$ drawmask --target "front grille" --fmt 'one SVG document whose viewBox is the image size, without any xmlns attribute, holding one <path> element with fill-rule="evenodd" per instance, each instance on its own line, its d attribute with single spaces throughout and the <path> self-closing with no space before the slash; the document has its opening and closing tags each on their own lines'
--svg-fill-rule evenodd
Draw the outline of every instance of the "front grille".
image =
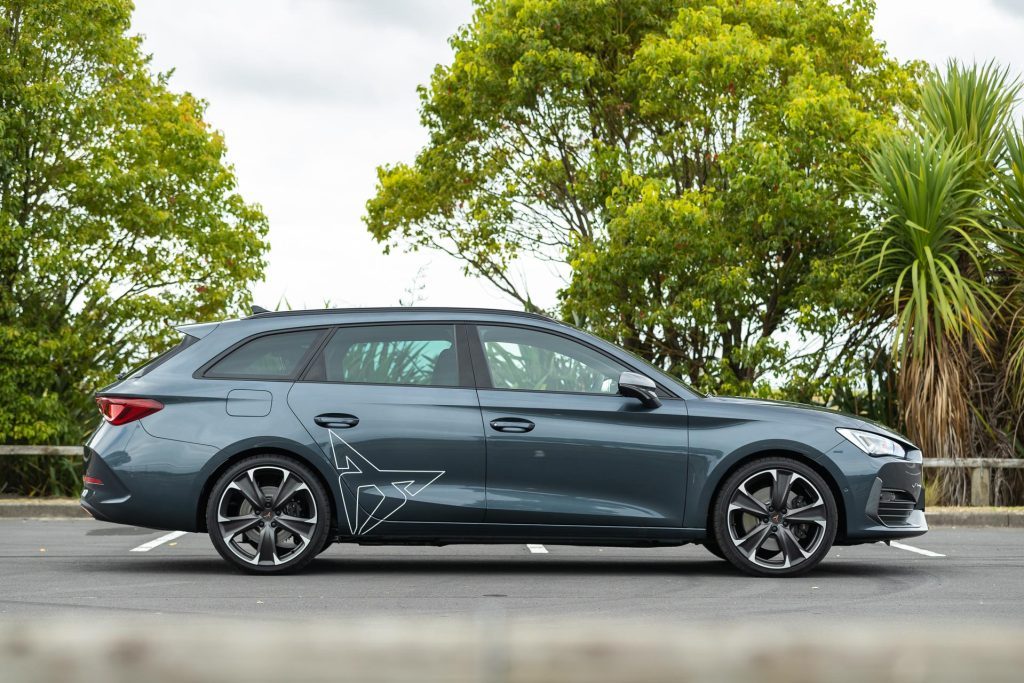
<svg viewBox="0 0 1024 683">
<path fill-rule="evenodd" d="M 887 526 L 898 526 L 907 524 L 908 519 L 915 507 L 916 501 L 910 494 L 902 490 L 888 489 L 883 489 L 879 495 L 878 512 L 880 520 Z"/>
</svg>

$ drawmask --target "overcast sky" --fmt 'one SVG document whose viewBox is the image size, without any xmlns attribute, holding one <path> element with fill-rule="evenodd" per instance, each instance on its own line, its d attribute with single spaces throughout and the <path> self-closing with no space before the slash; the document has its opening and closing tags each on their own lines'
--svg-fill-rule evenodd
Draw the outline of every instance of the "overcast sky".
<svg viewBox="0 0 1024 683">
<path fill-rule="evenodd" d="M 447 37 L 471 18 L 470 0 L 138 0 L 132 29 L 144 36 L 156 70 L 176 69 L 170 83 L 175 90 L 191 92 L 209 101 L 208 122 L 224 132 L 244 197 L 261 203 L 270 220 L 270 254 L 266 280 L 255 287 L 255 302 L 273 309 L 283 297 L 294 307 L 397 305 L 421 271 L 422 304 L 515 307 L 484 282 L 465 277 L 455 260 L 435 252 L 383 254 L 361 223 L 365 203 L 374 191 L 377 165 L 411 160 L 427 138 L 418 121 L 417 85 L 426 83 L 435 64 L 451 60 Z M 898 59 L 917 58 L 940 64 L 951 58 L 985 61 L 995 59 L 1018 73 L 1024 65 L 1024 0 L 878 0 L 876 32 Z M 529 267 L 530 291 L 541 305 L 553 305 L 559 280 L 543 267 Z"/>
</svg>

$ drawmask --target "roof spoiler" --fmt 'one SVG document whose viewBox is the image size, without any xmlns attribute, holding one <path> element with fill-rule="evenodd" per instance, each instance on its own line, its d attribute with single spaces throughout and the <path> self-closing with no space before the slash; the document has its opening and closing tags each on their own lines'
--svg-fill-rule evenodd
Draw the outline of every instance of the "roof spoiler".
<svg viewBox="0 0 1024 683">
<path fill-rule="evenodd" d="M 218 322 L 211 322 L 209 323 L 199 323 L 176 326 L 175 329 L 184 334 L 200 339 L 206 336 L 221 324 Z"/>
</svg>

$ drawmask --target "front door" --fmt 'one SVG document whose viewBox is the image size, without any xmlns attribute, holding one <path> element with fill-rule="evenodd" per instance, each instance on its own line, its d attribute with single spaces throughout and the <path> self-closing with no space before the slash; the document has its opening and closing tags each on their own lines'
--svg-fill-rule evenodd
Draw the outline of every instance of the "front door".
<svg viewBox="0 0 1024 683">
<path fill-rule="evenodd" d="M 460 362 L 466 351 L 458 341 L 457 327 L 451 324 L 345 325 L 336 328 L 301 380 L 293 385 L 287 402 L 315 441 L 333 461 L 340 477 L 342 528 L 354 536 L 388 532 L 398 522 L 482 522 L 484 514 L 484 436 L 468 358 Z"/>
<path fill-rule="evenodd" d="M 617 395 L 617 380 L 622 371 L 636 371 L 595 349 L 555 332 L 518 326 L 478 325 L 478 339 L 473 339 L 479 398 L 487 443 L 487 521 L 494 523 L 682 527 L 687 471 L 687 417 L 685 400 L 667 398 L 658 409 L 645 409 L 638 400 Z"/>
</svg>

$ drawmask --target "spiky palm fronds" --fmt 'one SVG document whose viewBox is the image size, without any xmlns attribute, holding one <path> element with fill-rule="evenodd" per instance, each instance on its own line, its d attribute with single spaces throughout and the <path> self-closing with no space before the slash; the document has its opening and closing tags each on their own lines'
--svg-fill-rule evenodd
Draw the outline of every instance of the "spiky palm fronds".
<svg viewBox="0 0 1024 683">
<path fill-rule="evenodd" d="M 931 345 L 957 344 L 964 334 L 984 349 L 990 336 L 986 320 L 997 299 L 984 280 L 986 255 L 994 236 L 987 226 L 983 201 L 986 188 L 964 163 L 968 155 L 956 142 L 948 143 L 944 138 L 925 132 L 923 136 L 911 135 L 891 138 L 883 142 L 870 158 L 868 167 L 876 205 L 885 217 L 878 228 L 861 234 L 856 253 L 866 272 L 866 286 L 874 290 L 873 307 L 885 307 L 887 298 L 895 324 L 895 342 L 901 359 L 908 354 L 923 358 Z"/>
<path fill-rule="evenodd" d="M 942 137 L 949 145 L 964 150 L 966 162 L 979 167 L 972 170 L 987 178 L 991 176 L 991 169 L 999 160 L 1003 151 L 1004 132 L 1011 127 L 1013 108 L 1021 92 L 1021 82 L 1010 78 L 1008 69 L 1000 68 L 992 61 L 982 65 L 967 66 L 956 61 L 949 61 L 945 72 L 933 71 L 927 76 L 922 86 L 914 122 L 921 131 Z"/>
</svg>

